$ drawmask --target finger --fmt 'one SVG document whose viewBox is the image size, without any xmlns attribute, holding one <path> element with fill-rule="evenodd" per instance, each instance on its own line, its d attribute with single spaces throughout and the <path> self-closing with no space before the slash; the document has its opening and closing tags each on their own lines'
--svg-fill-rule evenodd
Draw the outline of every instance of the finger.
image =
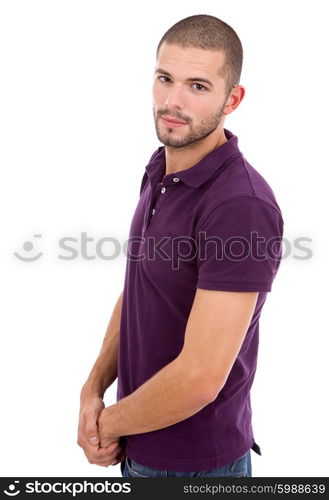
<svg viewBox="0 0 329 500">
<path fill-rule="evenodd" d="M 95 453 L 90 455 L 91 459 L 96 463 L 112 462 L 112 461 L 116 459 L 120 452 L 120 450 L 119 448 L 114 450 L 112 451 L 114 452 L 108 453 L 105 455 L 98 455 Z"/>
<path fill-rule="evenodd" d="M 97 465 L 108 467 L 109 465 L 113 465 L 113 463 L 117 461 L 118 453 L 118 452 L 116 449 L 115 452 L 110 456 L 109 456 L 105 459 L 95 459 L 94 462 Z"/>
<path fill-rule="evenodd" d="M 91 463 L 95 463 L 99 461 L 112 460 L 120 452 L 121 448 L 118 444 L 118 440 L 112 443 L 106 448 L 101 448 L 90 445 L 88 441 L 84 438 L 81 444 L 81 448 L 82 447 L 88 459 L 92 461 Z"/>
<path fill-rule="evenodd" d="M 100 436 L 100 442 L 99 444 L 101 448 L 106 448 L 113 444 L 119 444 L 120 439 L 119 437 L 113 438 L 104 437 Z"/>
<path fill-rule="evenodd" d="M 125 458 L 126 457 L 125 450 L 121 448 L 119 452 L 116 456 L 115 461 L 115 462 L 111 464 L 114 465 L 115 465 L 123 461 Z"/>
<path fill-rule="evenodd" d="M 83 450 L 85 455 L 87 459 L 90 464 L 94 464 L 94 462 L 89 455 L 90 454 L 87 454 L 85 450 Z"/>
<path fill-rule="evenodd" d="M 77 438 L 77 444 L 81 447 L 83 447 L 84 439 L 84 434 L 85 420 L 83 415 L 80 415 L 78 427 Z"/>
<path fill-rule="evenodd" d="M 96 446 L 99 444 L 99 436 L 97 423 L 96 412 L 95 414 L 89 415 L 85 419 L 85 434 L 88 441 L 91 445 Z"/>
<path fill-rule="evenodd" d="M 101 446 L 102 443 L 100 443 L 96 452 L 104 455 L 111 453 L 118 448 L 120 448 L 119 440 L 117 439 L 114 441 L 113 441 L 105 446 Z"/>
<path fill-rule="evenodd" d="M 123 449 L 116 458 L 115 462 L 111 464 L 113 465 L 117 465 L 117 464 L 122 462 L 126 457 L 125 451 Z"/>
<path fill-rule="evenodd" d="M 96 451 L 94 447 L 92 447 L 92 452 L 96 455 L 100 457 L 104 457 L 112 455 L 117 449 L 117 451 L 121 448 L 117 440 L 106 447 L 98 447 L 98 449 Z"/>
</svg>

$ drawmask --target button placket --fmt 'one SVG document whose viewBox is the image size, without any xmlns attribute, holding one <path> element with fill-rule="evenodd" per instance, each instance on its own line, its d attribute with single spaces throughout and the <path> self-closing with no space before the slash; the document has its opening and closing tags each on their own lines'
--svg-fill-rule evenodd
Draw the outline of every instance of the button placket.
<svg viewBox="0 0 329 500">
<path fill-rule="evenodd" d="M 159 205 L 159 203 L 155 197 L 155 201 L 157 202 L 157 208 L 153 208 L 151 212 L 151 216 L 153 216 L 157 210 L 157 209 Z M 160 191 L 162 195 L 163 194 L 164 194 L 166 190 L 165 186 L 164 188 L 163 186 Z M 159 184 L 160 185 L 163 183 L 159 183 L 158 186 L 159 188 Z"/>
<path fill-rule="evenodd" d="M 164 186 L 160 189 L 160 192 L 158 191 L 160 186 L 163 183 L 158 183 L 157 187 L 158 195 L 157 195 L 153 198 L 153 202 L 157 205 L 154 208 L 150 209 L 150 215 L 148 223 L 143 233 L 144 237 L 146 233 L 151 224 L 154 219 L 154 217 L 158 212 L 165 199 L 170 195 L 171 190 Z M 176 182 L 178 181 L 173 181 Z"/>
</svg>

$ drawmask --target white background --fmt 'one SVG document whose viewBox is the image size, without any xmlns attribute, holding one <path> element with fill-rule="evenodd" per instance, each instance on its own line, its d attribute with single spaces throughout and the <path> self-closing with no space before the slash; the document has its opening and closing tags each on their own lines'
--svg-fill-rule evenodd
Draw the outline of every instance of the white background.
<svg viewBox="0 0 329 500">
<path fill-rule="evenodd" d="M 114 304 L 124 284 L 125 255 L 109 261 L 96 254 L 96 242 L 105 237 L 116 237 L 122 244 L 128 237 L 129 224 L 138 199 L 141 178 L 152 152 L 161 145 L 156 137 L 152 112 L 152 84 L 156 47 L 163 33 L 177 21 L 192 14 L 212 14 L 222 19 L 236 29 L 244 48 L 244 63 L 241 81 L 247 92 L 239 108 L 226 119 L 225 126 L 238 136 L 240 149 L 251 164 L 269 181 L 284 215 L 286 240 L 291 247 L 281 266 L 261 315 L 258 366 L 252 392 L 254 436 L 262 451 L 261 457 L 252 452 L 253 476 L 328 476 L 328 328 L 327 319 L 328 247 L 327 102 L 328 94 L 327 61 L 328 33 L 325 1 L 197 1 L 135 2 L 46 0 L 42 1 L 4 1 L 0 3 L 1 206 L 1 413 L 1 476 L 121 476 L 118 466 L 105 468 L 89 464 L 81 448 L 76 444 L 80 390 L 98 354 Z M 58 247 L 62 237 L 76 238 L 77 257 L 70 261 L 58 257 L 69 254 Z M 297 260 L 306 253 L 293 247 L 298 236 L 312 239 L 303 244 L 313 250 L 311 259 Z M 88 243 L 89 260 L 81 256 L 80 245 L 83 231 L 93 240 Z M 14 251 L 26 256 L 44 253 L 37 261 L 25 262 L 14 256 Z M 116 384 L 106 392 L 106 404 L 115 403 Z M 109 243 L 103 246 L 104 253 L 110 255 L 114 247 Z M 25 241 L 33 242 L 33 250 L 23 251 Z"/>
</svg>

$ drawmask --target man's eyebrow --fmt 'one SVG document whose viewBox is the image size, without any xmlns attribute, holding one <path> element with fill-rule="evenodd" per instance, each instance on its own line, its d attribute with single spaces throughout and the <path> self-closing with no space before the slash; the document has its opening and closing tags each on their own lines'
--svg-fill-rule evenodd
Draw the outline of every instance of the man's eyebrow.
<svg viewBox="0 0 329 500">
<path fill-rule="evenodd" d="M 211 81 L 205 78 L 201 77 L 195 77 L 191 78 L 191 77 L 186 79 L 187 82 L 193 82 L 197 81 L 198 82 L 202 82 L 206 83 L 212 87 L 214 86 Z M 168 72 L 160 68 L 155 69 L 155 73 L 160 73 L 171 78 L 172 78 L 172 75 Z"/>
</svg>

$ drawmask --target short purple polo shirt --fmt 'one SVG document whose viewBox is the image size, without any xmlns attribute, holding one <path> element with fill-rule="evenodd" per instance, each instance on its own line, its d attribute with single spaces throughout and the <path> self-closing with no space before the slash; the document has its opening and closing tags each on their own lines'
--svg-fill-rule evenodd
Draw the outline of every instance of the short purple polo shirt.
<svg viewBox="0 0 329 500">
<path fill-rule="evenodd" d="M 183 346 L 186 326 L 197 288 L 230 291 L 260 291 L 253 317 L 241 348 L 225 384 L 215 400 L 187 419 L 159 430 L 126 436 L 126 455 L 136 462 L 157 469 L 188 472 L 206 470 L 221 467 L 244 455 L 251 448 L 261 454 L 253 435 L 250 391 L 256 370 L 259 335 L 259 318 L 264 303 L 280 264 L 282 252 L 283 218 L 271 187 L 258 171 L 248 163 L 238 148 L 238 138 L 225 128 L 227 141 L 188 169 L 165 175 L 165 150 L 163 145 L 153 153 L 143 175 L 139 200 L 132 219 L 130 229 L 120 328 L 117 401 L 128 395 L 178 356 Z"/>
</svg>

